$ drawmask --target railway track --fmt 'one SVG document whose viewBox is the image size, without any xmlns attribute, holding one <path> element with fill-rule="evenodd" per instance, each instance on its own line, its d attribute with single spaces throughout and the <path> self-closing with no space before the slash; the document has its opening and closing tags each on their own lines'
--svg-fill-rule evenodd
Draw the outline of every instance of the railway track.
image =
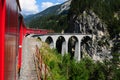
<svg viewBox="0 0 120 80">
<path fill-rule="evenodd" d="M 36 47 L 34 46 L 39 45 L 41 44 L 37 41 L 35 40 L 37 39 L 25 37 L 23 40 L 22 53 L 22 64 L 20 72 L 20 75 L 18 80 L 38 80 L 38 78 L 35 65 L 34 58 L 34 54 L 36 50 Z"/>
<path fill-rule="evenodd" d="M 36 38 L 29 37 L 25 37 L 23 40 L 23 43 L 22 50 L 23 48 L 22 53 L 22 64 L 20 72 L 20 77 L 19 75 L 18 80 L 47 80 L 47 77 L 50 76 L 49 70 L 42 59 L 42 55 L 41 57 L 39 49 L 41 47 L 42 43 L 38 40 L 36 40 Z M 52 76 L 51 79 L 52 80 L 53 80 Z"/>
</svg>

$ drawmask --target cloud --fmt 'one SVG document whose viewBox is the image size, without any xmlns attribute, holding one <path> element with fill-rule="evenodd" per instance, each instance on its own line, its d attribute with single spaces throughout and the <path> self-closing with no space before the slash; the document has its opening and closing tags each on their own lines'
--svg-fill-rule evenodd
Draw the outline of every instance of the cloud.
<svg viewBox="0 0 120 80">
<path fill-rule="evenodd" d="M 61 4 L 59 3 L 46 2 L 42 2 L 41 5 L 42 10 L 46 10 L 45 9 L 54 5 Z"/>
<path fill-rule="evenodd" d="M 66 0 L 56 0 L 59 2 L 64 2 L 68 0 Z"/>
<path fill-rule="evenodd" d="M 22 13 L 26 15 L 38 13 L 36 12 L 39 12 L 38 5 L 36 4 L 36 0 L 20 0 L 20 4 L 22 9 Z"/>
</svg>

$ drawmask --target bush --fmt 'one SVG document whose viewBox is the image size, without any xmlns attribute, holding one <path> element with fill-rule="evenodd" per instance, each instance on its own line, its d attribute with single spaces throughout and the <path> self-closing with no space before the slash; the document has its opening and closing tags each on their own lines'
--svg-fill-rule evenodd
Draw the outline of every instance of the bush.
<svg viewBox="0 0 120 80">
<path fill-rule="evenodd" d="M 64 55 L 65 56 L 61 56 L 60 53 L 59 53 L 54 49 L 50 49 L 48 45 L 44 43 L 43 44 L 40 50 L 40 51 L 43 57 L 44 62 L 48 65 L 49 68 L 54 79 L 55 80 L 114 80 L 112 79 L 116 80 L 120 80 L 119 73 L 120 75 L 120 70 L 119 66 L 115 66 L 114 62 L 113 64 L 111 59 L 111 61 L 106 60 L 102 62 L 96 61 L 98 62 L 94 62 L 91 58 L 87 57 L 86 57 L 82 59 L 80 60 L 82 61 L 77 61 L 73 59 L 71 59 L 69 53 Z M 48 79 L 49 80 L 51 80 L 49 76 Z"/>
</svg>

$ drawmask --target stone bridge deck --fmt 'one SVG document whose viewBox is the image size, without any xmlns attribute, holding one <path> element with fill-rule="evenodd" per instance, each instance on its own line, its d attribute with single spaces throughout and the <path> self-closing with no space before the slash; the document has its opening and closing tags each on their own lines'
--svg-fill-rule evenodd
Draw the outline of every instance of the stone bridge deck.
<svg viewBox="0 0 120 80">
<path fill-rule="evenodd" d="M 33 37 L 41 36 L 50 35 L 93 35 L 91 34 L 86 34 L 74 33 L 49 33 L 47 34 L 33 34 Z"/>
</svg>

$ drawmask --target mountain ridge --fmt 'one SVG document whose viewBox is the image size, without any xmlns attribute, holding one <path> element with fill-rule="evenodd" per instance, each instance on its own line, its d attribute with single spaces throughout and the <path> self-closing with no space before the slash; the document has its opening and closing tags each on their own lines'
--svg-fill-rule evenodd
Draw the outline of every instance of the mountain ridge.
<svg viewBox="0 0 120 80">
<path fill-rule="evenodd" d="M 35 14 L 29 15 L 24 18 L 25 22 L 25 23 L 29 23 L 32 19 L 39 17 L 50 15 L 54 15 L 67 14 L 68 12 L 68 10 L 70 7 L 71 0 L 69 0 L 65 2 L 64 3 L 52 6 L 46 9 L 41 12 Z"/>
</svg>

